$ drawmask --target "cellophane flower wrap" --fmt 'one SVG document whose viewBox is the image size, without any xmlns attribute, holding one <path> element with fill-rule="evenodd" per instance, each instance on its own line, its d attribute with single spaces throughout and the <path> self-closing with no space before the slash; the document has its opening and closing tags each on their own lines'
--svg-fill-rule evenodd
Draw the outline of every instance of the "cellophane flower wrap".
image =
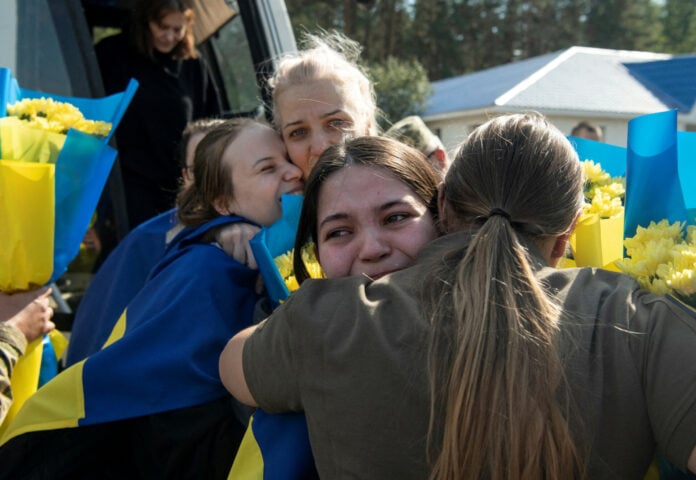
<svg viewBox="0 0 696 480">
<path fill-rule="evenodd" d="M 570 137 L 570 141 L 574 146 L 583 164 L 583 171 L 585 179 L 585 206 L 582 214 L 570 239 L 573 261 L 567 261 L 565 266 L 594 267 L 616 270 L 615 263 L 623 258 L 623 241 L 624 207 L 626 152 L 625 148 L 585 139 Z"/>
<path fill-rule="evenodd" d="M 0 236 L 4 245 L 0 252 L 0 290 L 9 292 L 28 289 L 52 282 L 61 276 L 77 254 L 116 156 L 116 151 L 108 146 L 108 141 L 119 123 L 137 88 L 137 82 L 132 80 L 125 92 L 98 99 L 67 97 L 22 89 L 8 68 L 0 68 Z"/>
<path fill-rule="evenodd" d="M 260 232 L 251 240 L 250 244 L 264 282 L 268 296 L 275 307 L 285 300 L 293 290 L 299 287 L 292 270 L 293 249 L 301 211 L 303 198 L 301 195 L 283 195 L 281 199 L 283 212 L 282 217 L 271 226 L 262 228 Z M 303 247 L 302 255 L 308 270 L 312 278 L 320 278 L 322 274 L 311 245 Z"/>
<path fill-rule="evenodd" d="M 0 68 L 0 242 L 0 290 L 8 292 L 31 289 L 54 281 L 63 274 L 77 254 L 116 156 L 116 152 L 107 143 L 121 119 L 137 88 L 137 82 L 133 80 L 123 93 L 97 99 L 58 96 L 20 88 L 10 69 Z M 11 379 L 13 402 L 0 428 L 0 433 L 9 424 L 26 400 L 39 386 L 57 373 L 57 361 L 68 343 L 62 333 L 55 331 L 30 343 L 15 367 Z"/>
<path fill-rule="evenodd" d="M 622 270 L 638 279 L 643 287 L 655 292 L 673 295 L 692 308 L 696 307 L 694 272 L 696 268 L 696 255 L 694 250 L 696 214 L 696 133 L 677 131 L 677 111 L 667 111 L 635 118 L 629 122 L 626 186 L 625 235 L 626 258 L 620 265 Z"/>
</svg>

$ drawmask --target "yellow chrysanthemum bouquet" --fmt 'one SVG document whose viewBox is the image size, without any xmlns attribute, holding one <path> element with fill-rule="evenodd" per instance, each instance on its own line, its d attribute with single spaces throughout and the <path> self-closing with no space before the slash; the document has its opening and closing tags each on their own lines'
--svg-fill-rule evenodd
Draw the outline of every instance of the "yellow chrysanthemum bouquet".
<svg viewBox="0 0 696 480">
<path fill-rule="evenodd" d="M 62 275 L 77 254 L 116 156 L 116 152 L 107 143 L 137 89 L 134 79 L 124 93 L 98 99 L 64 97 L 20 88 L 9 69 L 0 68 L 0 236 L 3 240 L 3 247 L 0 251 L 0 291 L 24 290 L 52 282 Z"/>
<path fill-rule="evenodd" d="M 625 240 L 626 258 L 618 264 L 621 270 L 636 278 L 644 288 L 657 293 L 670 294 L 692 307 L 696 307 L 696 187 L 696 132 L 677 132 L 677 111 L 668 111 L 636 118 L 629 122 L 627 166 Z"/>
<path fill-rule="evenodd" d="M 583 212 L 570 239 L 572 261 L 566 261 L 565 266 L 589 266 L 602 268 L 615 269 L 614 263 L 623 257 L 623 236 L 626 152 L 625 148 L 603 143 L 572 138 L 571 139 L 582 162 L 585 185 L 585 204 Z"/>
<path fill-rule="evenodd" d="M 637 279 L 643 288 L 658 294 L 672 294 L 684 302 L 692 306 L 696 306 L 696 226 L 692 225 L 686 226 L 684 222 L 676 222 L 672 223 L 664 219 L 658 222 L 650 222 L 647 227 L 638 226 L 636 235 L 625 240 L 627 258 L 617 263 L 621 270 Z"/>
</svg>

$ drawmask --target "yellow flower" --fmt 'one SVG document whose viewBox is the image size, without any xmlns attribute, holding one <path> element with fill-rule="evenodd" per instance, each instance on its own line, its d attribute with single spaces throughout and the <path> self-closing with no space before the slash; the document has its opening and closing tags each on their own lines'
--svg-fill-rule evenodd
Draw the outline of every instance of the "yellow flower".
<svg viewBox="0 0 696 480">
<path fill-rule="evenodd" d="M 85 119 L 79 109 L 70 103 L 60 102 L 50 98 L 41 97 L 34 99 L 24 99 L 14 104 L 7 104 L 7 115 L 16 117 L 25 122 L 31 127 L 64 134 L 71 128 L 93 135 L 101 137 L 107 136 L 111 129 L 111 123 Z"/>
<path fill-rule="evenodd" d="M 284 254 L 277 256 L 274 260 L 279 272 L 289 291 L 292 292 L 298 289 L 299 285 L 294 275 L 293 262 L 293 249 Z M 314 244 L 310 242 L 302 248 L 302 259 L 311 278 L 323 278 L 323 273 L 315 255 Z"/>
<path fill-rule="evenodd" d="M 596 214 L 601 218 L 610 218 L 623 212 L 623 200 L 625 196 L 625 179 L 622 177 L 612 177 L 602 169 L 601 165 L 591 160 L 584 160 L 582 164 L 585 181 L 585 198 L 586 202 L 584 209 L 584 214 Z"/>
<path fill-rule="evenodd" d="M 696 226 L 690 226 L 685 229 L 684 221 L 671 224 L 664 219 L 656 223 L 651 221 L 647 228 L 638 226 L 635 236 L 625 239 L 624 244 L 626 248 L 627 258 L 618 263 L 619 268 L 626 273 L 636 278 L 642 287 L 653 292 L 661 294 L 674 294 L 691 305 L 696 307 Z"/>
</svg>

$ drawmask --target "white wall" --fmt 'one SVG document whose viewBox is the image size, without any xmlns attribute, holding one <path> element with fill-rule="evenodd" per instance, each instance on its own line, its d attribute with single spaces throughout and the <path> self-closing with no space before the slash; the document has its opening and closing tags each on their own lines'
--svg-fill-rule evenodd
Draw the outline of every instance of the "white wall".
<svg viewBox="0 0 696 480">
<path fill-rule="evenodd" d="M 16 0 L 0 0 L 0 12 L 3 12 L 0 16 L 0 44 L 3 48 L 0 48 L 0 67 L 5 67 L 16 71 L 16 46 L 17 22 L 17 7 Z"/>
<path fill-rule="evenodd" d="M 470 114 L 438 120 L 426 120 L 427 125 L 435 132 L 439 132 L 441 140 L 450 153 L 460 144 L 473 129 L 493 116 L 504 113 L 492 110 L 488 111 L 481 111 Z M 578 122 L 585 120 L 600 126 L 604 133 L 604 141 L 610 144 L 625 147 L 627 143 L 628 118 L 600 118 L 585 116 L 563 116 L 547 114 L 550 121 L 565 134 L 569 135 L 571 130 Z"/>
</svg>

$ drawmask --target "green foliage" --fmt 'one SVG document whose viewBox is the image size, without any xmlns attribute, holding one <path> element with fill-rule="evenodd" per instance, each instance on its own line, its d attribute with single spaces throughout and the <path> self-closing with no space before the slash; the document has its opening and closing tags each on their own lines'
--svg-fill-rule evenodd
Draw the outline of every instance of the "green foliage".
<svg viewBox="0 0 696 480">
<path fill-rule="evenodd" d="M 363 60 L 370 65 L 385 64 L 391 56 L 405 62 L 417 60 L 424 68 L 430 81 L 451 77 L 567 48 L 576 45 L 602 48 L 683 53 L 696 51 L 696 2 L 692 0 L 348 0 L 328 2 L 324 0 L 285 0 L 296 35 L 306 30 L 316 32 L 318 28 L 340 30 L 363 45 Z"/>
<path fill-rule="evenodd" d="M 374 84 L 377 95 L 377 103 L 383 114 L 381 127 L 385 129 L 393 123 L 406 116 L 421 114 L 425 108 L 425 102 L 432 93 L 432 89 L 428 80 L 427 73 L 422 65 L 417 60 L 400 60 L 394 57 L 388 57 L 386 61 L 371 66 L 369 72 L 371 78 Z"/>
</svg>

